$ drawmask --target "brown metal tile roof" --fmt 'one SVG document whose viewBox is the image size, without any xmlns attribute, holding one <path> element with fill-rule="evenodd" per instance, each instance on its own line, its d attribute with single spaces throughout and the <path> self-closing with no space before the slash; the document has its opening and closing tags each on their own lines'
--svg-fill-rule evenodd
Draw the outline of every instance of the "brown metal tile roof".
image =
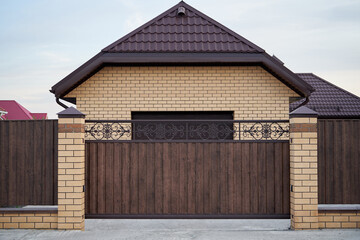
<svg viewBox="0 0 360 240">
<path fill-rule="evenodd" d="M 262 49 L 236 33 L 197 10 L 183 2 L 181 2 L 176 5 L 157 17 L 105 48 L 99 53 L 78 68 L 52 87 L 50 91 L 57 97 L 73 103 L 72 99 L 65 99 L 64 96 L 86 80 L 104 66 L 109 65 L 139 65 L 141 66 L 152 65 L 260 65 L 301 96 L 309 96 L 313 90 L 312 87 L 291 71 L 284 66 L 283 63 L 276 58 L 269 55 Z M 185 15 L 177 15 L 179 7 L 185 8 Z"/>
<path fill-rule="evenodd" d="M 203 52 L 209 52 L 254 53 L 261 53 L 265 51 L 224 26 L 197 10 L 183 2 L 181 2 L 165 12 L 137 29 L 105 48 L 103 52 Z M 185 7 L 185 15 L 178 15 L 178 7 Z"/>
<path fill-rule="evenodd" d="M 309 102 L 305 106 L 319 113 L 319 117 L 328 118 L 360 118 L 360 97 L 348 92 L 345 90 L 311 73 L 302 73 L 297 75 L 313 87 L 316 90 L 309 96 Z M 305 100 L 300 100 L 291 104 L 290 105 L 290 112 L 294 109 Z"/>
</svg>

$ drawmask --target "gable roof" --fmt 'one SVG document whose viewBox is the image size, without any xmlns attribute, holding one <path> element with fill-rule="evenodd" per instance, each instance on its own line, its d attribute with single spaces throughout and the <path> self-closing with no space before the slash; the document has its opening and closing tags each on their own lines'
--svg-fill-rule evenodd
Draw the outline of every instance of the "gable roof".
<svg viewBox="0 0 360 240">
<path fill-rule="evenodd" d="M 10 120 L 26 120 L 41 119 L 46 119 L 47 117 L 47 113 L 32 113 L 25 108 L 20 104 L 14 100 L 0 100 L 0 108 L 4 109 L 7 113 L 8 114 L 3 115 L 3 119 Z M 37 118 L 37 116 L 39 116 L 42 118 Z"/>
<path fill-rule="evenodd" d="M 360 97 L 357 96 L 311 73 L 301 73 L 297 75 L 312 86 L 315 90 L 309 98 L 309 102 L 305 106 L 317 112 L 320 118 L 360 118 Z M 291 111 L 301 104 L 305 100 L 303 99 L 290 104 L 290 111 Z"/>
<path fill-rule="evenodd" d="M 50 91 L 58 98 L 64 99 L 71 102 L 71 99 L 65 99 L 64 96 L 90 77 L 103 67 L 107 65 L 186 65 L 257 65 L 261 66 L 301 96 L 309 96 L 313 90 L 312 87 L 287 68 L 276 58 L 270 56 L 262 49 L 204 14 L 185 3 L 181 2 L 112 44 L 105 48 L 99 53 L 52 87 Z M 181 16 L 177 14 L 179 8 L 185 8 L 185 14 Z"/>
<path fill-rule="evenodd" d="M 265 51 L 251 42 L 211 18 L 183 2 L 181 2 L 130 33 L 126 35 L 102 50 L 104 52 L 206 52 L 257 53 L 261 53 Z M 184 7 L 185 12 L 182 16 L 178 14 L 178 7 Z"/>
</svg>

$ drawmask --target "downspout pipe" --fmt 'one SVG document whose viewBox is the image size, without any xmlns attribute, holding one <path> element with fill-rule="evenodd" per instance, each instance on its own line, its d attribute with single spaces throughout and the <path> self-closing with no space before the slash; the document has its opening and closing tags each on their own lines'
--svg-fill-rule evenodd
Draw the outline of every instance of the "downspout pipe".
<svg viewBox="0 0 360 240">
<path fill-rule="evenodd" d="M 69 108 L 68 107 L 68 105 L 67 107 L 64 103 L 60 102 L 59 97 L 56 97 L 56 103 L 58 104 L 65 109 Z"/>
<path fill-rule="evenodd" d="M 302 103 L 297 107 L 293 110 L 293 111 L 305 105 L 309 102 L 309 97 L 306 97 L 305 101 Z"/>
</svg>

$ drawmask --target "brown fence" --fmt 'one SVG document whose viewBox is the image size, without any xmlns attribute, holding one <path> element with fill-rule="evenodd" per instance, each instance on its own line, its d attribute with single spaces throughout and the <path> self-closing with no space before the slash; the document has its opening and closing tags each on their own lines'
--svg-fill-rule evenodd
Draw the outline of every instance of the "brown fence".
<svg viewBox="0 0 360 240">
<path fill-rule="evenodd" d="M 319 119 L 318 124 L 318 147 L 319 189 L 319 204 L 360 204 L 360 119 L 351 120 L 353 119 Z"/>
<path fill-rule="evenodd" d="M 57 199 L 57 120 L 13 120 L 9 121 L 0 121 L 0 207 L 6 206 L 29 205 L 57 205 Z"/>
<path fill-rule="evenodd" d="M 288 141 L 282 142 L 263 143 L 257 142 L 215 142 L 211 143 L 197 142 L 159 142 L 155 143 L 145 142 L 114 142 L 88 141 L 86 145 L 86 213 L 88 217 L 99 215 L 103 217 L 114 215 L 120 216 L 138 215 L 143 216 L 166 215 L 166 217 L 180 215 L 195 215 L 195 217 L 206 217 L 246 215 L 257 215 L 275 217 L 289 217 L 289 145 Z"/>
</svg>

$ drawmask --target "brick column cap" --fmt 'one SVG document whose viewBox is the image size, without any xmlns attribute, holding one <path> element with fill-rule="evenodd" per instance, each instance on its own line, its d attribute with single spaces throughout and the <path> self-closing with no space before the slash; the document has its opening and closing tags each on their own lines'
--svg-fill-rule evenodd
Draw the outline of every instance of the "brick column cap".
<svg viewBox="0 0 360 240">
<path fill-rule="evenodd" d="M 290 113 L 290 118 L 301 117 L 318 117 L 318 113 L 315 111 L 305 106 L 301 106 Z"/>
<path fill-rule="evenodd" d="M 59 118 L 85 118 L 85 114 L 81 113 L 80 111 L 73 107 L 70 107 L 58 113 L 57 114 Z"/>
</svg>

